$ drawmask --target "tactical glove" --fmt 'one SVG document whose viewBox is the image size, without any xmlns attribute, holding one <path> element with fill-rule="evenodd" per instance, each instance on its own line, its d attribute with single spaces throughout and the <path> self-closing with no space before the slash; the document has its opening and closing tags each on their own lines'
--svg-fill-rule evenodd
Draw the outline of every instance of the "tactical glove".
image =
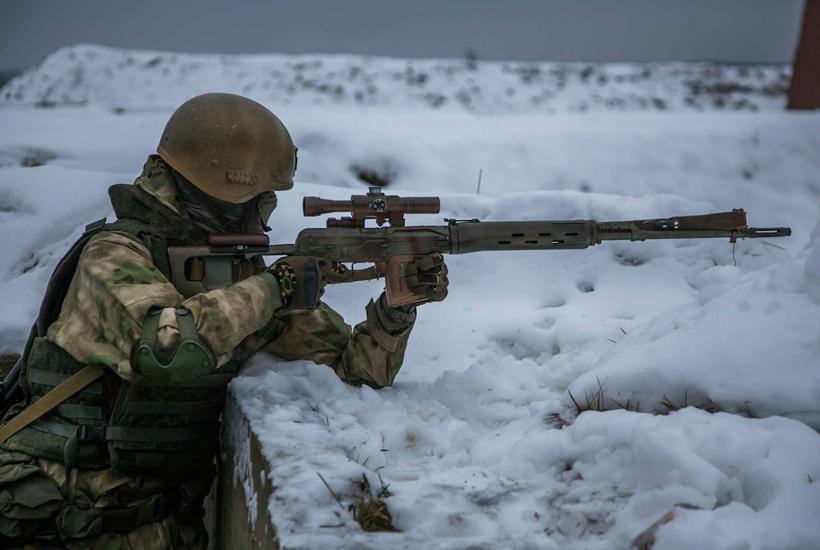
<svg viewBox="0 0 820 550">
<path fill-rule="evenodd" d="M 441 253 L 432 253 L 416 259 L 407 264 L 405 272 L 405 282 L 408 289 L 416 298 L 413 305 L 434 301 L 442 301 L 448 295 L 448 270 Z"/>
<path fill-rule="evenodd" d="M 376 308 L 380 322 L 383 327 L 390 335 L 404 330 L 415 322 L 416 316 L 416 307 L 413 305 L 408 305 L 393 307 L 388 304 L 386 294 L 382 293 L 380 297 L 375 303 Z"/>
<path fill-rule="evenodd" d="M 313 309 L 318 306 L 320 299 L 324 292 L 325 285 L 331 280 L 347 271 L 347 267 L 342 264 L 325 259 L 309 256 L 288 256 L 277 261 L 267 269 L 278 279 L 284 309 Z"/>
</svg>

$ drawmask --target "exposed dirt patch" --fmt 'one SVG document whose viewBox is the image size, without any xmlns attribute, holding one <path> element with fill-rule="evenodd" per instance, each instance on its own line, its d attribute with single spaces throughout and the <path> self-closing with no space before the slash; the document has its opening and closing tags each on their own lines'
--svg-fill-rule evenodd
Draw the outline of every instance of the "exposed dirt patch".
<svg viewBox="0 0 820 550">
<path fill-rule="evenodd" d="M 35 167 L 42 166 L 57 158 L 57 155 L 49 151 L 38 149 L 26 149 L 20 158 L 19 162 L 20 166 L 27 167 Z"/>
<path fill-rule="evenodd" d="M 350 167 L 350 172 L 358 179 L 369 186 L 386 187 L 398 178 L 400 171 L 399 165 L 391 159 L 374 159 L 354 163 Z"/>
<path fill-rule="evenodd" d="M 576 286 L 580 292 L 586 293 L 593 292 L 595 289 L 594 285 L 592 282 L 585 280 L 581 280 L 576 283 Z"/>
<path fill-rule="evenodd" d="M 636 254 L 631 254 L 624 251 L 619 251 L 614 254 L 613 257 L 619 264 L 626 266 L 639 266 L 645 264 L 648 259 Z"/>
</svg>

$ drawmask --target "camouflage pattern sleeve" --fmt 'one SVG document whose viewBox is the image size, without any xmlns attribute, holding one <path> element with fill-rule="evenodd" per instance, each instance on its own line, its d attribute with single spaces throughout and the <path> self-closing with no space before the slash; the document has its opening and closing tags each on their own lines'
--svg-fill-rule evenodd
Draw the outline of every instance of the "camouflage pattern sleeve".
<svg viewBox="0 0 820 550">
<path fill-rule="evenodd" d="M 174 346 L 178 336 L 173 308 L 184 307 L 192 312 L 200 336 L 208 345 L 217 358 L 218 365 L 222 365 L 229 359 L 234 348 L 247 336 L 263 327 L 270 320 L 279 300 L 279 292 L 274 292 L 275 280 L 270 276 L 254 276 L 226 288 L 196 295 L 186 300 L 153 264 L 148 250 L 130 234 L 116 232 L 104 232 L 93 237 L 84 248 L 58 318 L 48 329 L 47 338 L 64 349 L 80 362 L 102 364 L 110 367 L 127 380 L 135 380 L 139 377 L 130 365 L 129 356 L 133 345 L 140 337 L 142 320 L 151 308 L 164 308 L 158 342 L 165 347 Z"/>
<path fill-rule="evenodd" d="M 388 318 L 381 301 L 371 301 L 367 307 L 367 320 L 358 324 L 353 329 L 347 325 L 339 314 L 322 302 L 316 310 L 275 315 L 271 331 L 276 333 L 274 339 L 264 346 L 263 350 L 288 360 L 304 359 L 330 366 L 343 381 L 356 385 L 365 384 L 376 388 L 390 386 L 401 368 L 413 322 L 397 322 Z"/>
</svg>

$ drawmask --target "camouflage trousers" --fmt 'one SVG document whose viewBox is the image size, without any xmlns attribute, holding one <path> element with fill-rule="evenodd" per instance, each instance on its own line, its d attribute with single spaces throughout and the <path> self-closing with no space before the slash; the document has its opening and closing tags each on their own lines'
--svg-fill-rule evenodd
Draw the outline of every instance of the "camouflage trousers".
<svg viewBox="0 0 820 550">
<path fill-rule="evenodd" d="M 0 548 L 28 548 L 111 549 L 174 549 L 181 548 L 204 549 L 207 545 L 207 537 L 201 517 L 201 508 L 183 518 L 176 505 L 170 507 L 169 502 L 179 500 L 167 498 L 168 484 L 159 479 L 132 477 L 110 470 L 73 472 L 67 484 L 65 470 L 61 464 L 0 448 Z"/>
</svg>

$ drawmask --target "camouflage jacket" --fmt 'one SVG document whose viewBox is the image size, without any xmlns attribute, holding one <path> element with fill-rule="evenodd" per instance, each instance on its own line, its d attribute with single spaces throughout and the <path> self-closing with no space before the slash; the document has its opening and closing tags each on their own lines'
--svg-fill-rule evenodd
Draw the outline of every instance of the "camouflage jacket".
<svg viewBox="0 0 820 550">
<path fill-rule="evenodd" d="M 367 320 L 351 329 L 337 313 L 323 302 L 317 310 L 294 313 L 274 311 L 281 303 L 272 275 L 255 275 L 222 289 L 199 294 L 185 299 L 153 264 L 151 254 L 141 241 L 129 233 L 106 231 L 93 237 L 84 248 L 59 317 L 48 330 L 47 339 L 61 347 L 80 363 L 92 362 L 109 366 L 121 377 L 132 382 L 140 379 L 129 363 L 130 350 L 139 337 L 143 318 L 151 308 L 163 308 L 158 343 L 167 347 L 173 346 L 178 335 L 173 308 L 184 307 L 192 312 L 200 336 L 212 350 L 220 366 L 232 358 L 244 359 L 261 350 L 289 360 L 304 359 L 329 366 L 346 382 L 380 387 L 390 385 L 400 369 L 412 324 L 393 321 L 378 301 L 367 305 Z M 185 218 L 185 212 L 177 200 L 175 187 L 165 163 L 152 155 L 134 184 L 156 199 L 156 206 L 167 217 Z"/>
<path fill-rule="evenodd" d="M 0 546 L 9 547 L 34 541 L 73 548 L 205 548 L 207 538 L 201 518 L 202 501 L 211 486 L 217 421 L 224 399 L 224 382 L 235 373 L 239 363 L 261 349 L 287 359 L 307 359 L 331 367 L 345 382 L 378 386 L 391 385 L 401 365 L 412 322 L 396 322 L 378 301 L 367 305 L 367 320 L 352 328 L 325 303 L 313 311 L 286 314 L 278 310 L 280 295 L 276 282 L 270 274 L 254 275 L 226 287 L 184 298 L 168 279 L 164 248 L 130 232 L 110 230 L 97 233 L 84 245 L 57 319 L 49 326 L 45 340 L 36 337 L 22 378 L 35 399 L 85 364 L 107 365 L 114 373 L 97 382 L 0 446 Z M 162 308 L 158 345 L 172 348 L 179 337 L 174 308 L 182 306 L 191 311 L 199 334 L 217 358 L 217 371 L 187 384 L 165 387 L 144 379 L 130 366 L 130 351 L 140 336 L 143 319 L 151 308 Z M 174 230 L 185 231 L 186 213 L 176 201 L 175 188 L 165 163 L 152 156 L 134 186 L 121 186 L 139 194 L 146 210 Z M 98 423 L 85 414 L 107 407 L 101 388 L 118 387 L 107 426 L 127 435 L 112 439 L 79 430 Z M 178 434 L 176 438 L 144 438 L 165 430 Z M 8 415 L 17 414 L 25 404 L 20 402 Z M 132 383 L 106 384 L 120 378 Z"/>
</svg>

